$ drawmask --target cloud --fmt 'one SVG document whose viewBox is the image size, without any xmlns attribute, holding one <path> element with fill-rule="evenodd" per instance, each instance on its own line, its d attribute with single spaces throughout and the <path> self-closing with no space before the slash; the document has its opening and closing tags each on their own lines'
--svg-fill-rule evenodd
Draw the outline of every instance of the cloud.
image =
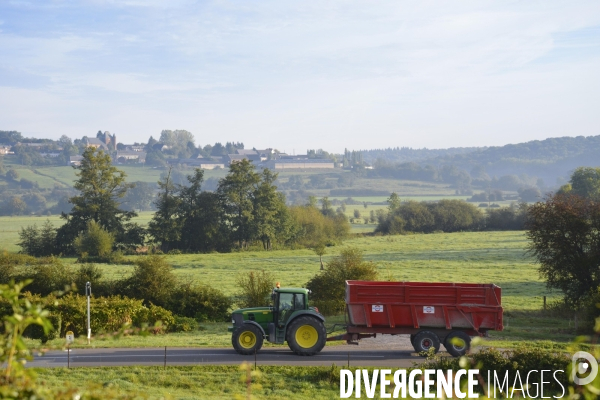
<svg viewBox="0 0 600 400">
<path fill-rule="evenodd" d="M 0 6 L 0 14 L 7 16 L 0 32 L 0 51 L 11 64 L 0 69 L 0 85 L 36 91 L 35 97 L 53 102 L 53 115 L 27 122 L 14 108 L 38 114 L 44 101 L 31 102 L 21 95 L 0 112 L 0 119 L 14 126 L 46 131 L 57 137 L 64 132 L 81 132 L 86 122 L 73 123 L 73 115 L 86 115 L 92 132 L 100 125 L 111 131 L 122 131 L 124 140 L 142 140 L 166 127 L 181 127 L 201 135 L 200 142 L 238 140 L 262 147 L 320 147 L 332 149 L 396 146 L 435 147 L 497 144 L 558 135 L 593 134 L 599 120 L 589 106 L 598 103 L 600 80 L 595 71 L 600 67 L 600 2 L 566 3 L 549 1 L 541 5 L 527 2 L 504 3 L 477 1 L 454 3 L 427 1 L 280 2 L 208 1 L 54 1 L 47 3 L 10 3 Z"/>
</svg>

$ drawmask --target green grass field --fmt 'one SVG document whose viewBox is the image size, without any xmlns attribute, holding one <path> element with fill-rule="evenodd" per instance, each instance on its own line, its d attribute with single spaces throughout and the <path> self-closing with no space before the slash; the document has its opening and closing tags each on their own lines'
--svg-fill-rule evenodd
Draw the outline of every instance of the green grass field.
<svg viewBox="0 0 600 400">
<path fill-rule="evenodd" d="M 193 366 L 189 367 L 127 367 L 95 368 L 75 368 L 71 369 L 61 368 L 35 369 L 38 379 L 48 389 L 60 390 L 87 387 L 100 393 L 108 390 L 122 394 L 135 395 L 145 399 L 246 399 L 248 394 L 246 382 L 247 371 L 237 366 Z M 302 399 L 321 400 L 339 398 L 339 371 L 329 367 L 282 367 L 260 366 L 257 371 L 252 371 L 250 391 L 253 399 Z"/>
<path fill-rule="evenodd" d="M 464 233 L 392 236 L 356 236 L 339 246 L 327 248 L 326 262 L 344 248 L 355 247 L 363 251 L 364 257 L 377 265 L 381 279 L 408 281 L 437 281 L 495 283 L 502 288 L 505 328 L 504 332 L 491 332 L 490 337 L 483 340 L 483 346 L 509 348 L 522 345 L 553 350 L 564 350 L 575 337 L 574 327 L 568 317 L 542 311 L 543 296 L 548 296 L 549 301 L 560 298 L 558 293 L 548 291 L 538 276 L 537 268 L 531 257 L 526 254 L 527 241 L 523 232 L 479 232 Z M 119 392 L 136 393 L 151 398 L 243 398 L 246 388 L 242 380 L 243 372 L 236 367 L 197 366 L 161 368 L 153 367 L 80 368 L 68 370 L 63 368 L 38 370 L 39 381 L 48 388 L 81 387 L 94 387 L 98 390 L 111 389 Z M 173 265 L 175 274 L 183 279 L 217 287 L 230 296 L 236 293 L 236 276 L 250 270 L 269 270 L 283 286 L 302 286 L 319 271 L 319 259 L 311 250 L 277 250 L 273 251 L 249 251 L 224 254 L 203 254 L 165 255 L 166 259 Z M 339 397 L 339 388 L 327 378 L 327 367 L 319 371 L 298 367 L 260 367 L 262 374 L 256 381 L 253 393 L 257 398 L 282 399 L 331 399 Z M 230 347 L 230 335 L 227 331 L 228 322 L 202 323 L 200 331 L 163 335 L 112 337 L 94 337 L 92 347 Z M 129 265 L 100 265 L 108 277 L 123 277 L 130 273 L 133 267 Z M 0 226 L 16 225 L 29 219 L 0 218 Z M 343 316 L 327 317 L 327 326 L 343 322 Z M 65 339 L 56 339 L 47 344 L 51 347 L 62 347 Z M 77 338 L 73 347 L 87 347 L 84 338 Z M 64 259 L 72 263 L 74 259 Z"/>
<path fill-rule="evenodd" d="M 467 232 L 459 233 L 422 234 L 397 236 L 361 236 L 348 240 L 342 246 L 328 247 L 324 262 L 344 248 L 355 247 L 363 251 L 366 259 L 375 262 L 383 278 L 396 280 L 477 282 L 494 283 L 503 287 L 504 303 L 507 309 L 532 310 L 540 308 L 543 295 L 554 296 L 546 291 L 544 283 L 540 280 L 533 260 L 525 254 L 527 242 L 523 232 Z M 235 276 L 244 270 L 261 269 L 270 270 L 284 286 L 303 286 L 318 270 L 318 258 L 310 249 L 297 250 L 253 251 L 226 253 L 170 255 L 166 256 L 180 277 L 217 286 L 229 295 L 235 292 Z M 0 247 L 10 251 L 17 251 L 18 232 L 22 226 L 45 223 L 46 217 L 0 217 Z M 128 274 L 133 267 L 125 265 L 102 265 L 108 276 Z M 138 218 L 140 223 L 147 223 L 152 213 L 142 213 Z M 56 225 L 63 221 L 53 215 L 48 219 Z M 373 225 L 361 225 L 371 230 Z"/>
<path fill-rule="evenodd" d="M 362 251 L 366 260 L 374 262 L 379 270 L 380 279 L 402 281 L 494 283 L 502 288 L 506 330 L 502 332 L 492 332 L 488 345 L 514 346 L 525 340 L 543 347 L 562 346 L 574 337 L 574 327 L 567 317 L 542 313 L 543 296 L 547 296 L 549 302 L 559 298 L 559 293 L 548 291 L 543 281 L 539 278 L 536 265 L 526 253 L 527 240 L 523 232 L 476 232 L 472 233 L 450 233 L 395 236 L 359 236 L 346 241 L 342 246 L 329 247 L 324 258 L 325 262 L 345 248 L 354 247 Z M 206 284 L 218 288 L 228 295 L 233 295 L 237 292 L 236 277 L 250 270 L 269 270 L 284 287 L 303 287 L 309 279 L 319 272 L 319 258 L 310 250 L 276 250 L 272 251 L 248 251 L 227 253 L 166 255 L 167 260 L 173 265 L 175 274 L 183 280 Z M 203 323 L 204 331 L 199 332 L 162 336 L 121 338 L 116 343 L 109 339 L 96 341 L 94 345 L 103 347 L 120 346 L 136 347 L 143 346 L 164 346 L 166 340 L 170 346 L 230 346 L 225 323 Z M 123 278 L 132 272 L 133 265 L 100 265 L 108 278 Z M 67 263 L 75 259 L 66 259 Z"/>
</svg>

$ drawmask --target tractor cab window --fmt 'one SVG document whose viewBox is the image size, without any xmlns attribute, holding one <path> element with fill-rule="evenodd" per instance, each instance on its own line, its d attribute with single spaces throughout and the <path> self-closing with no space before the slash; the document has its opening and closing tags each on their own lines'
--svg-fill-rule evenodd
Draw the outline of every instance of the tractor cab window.
<svg viewBox="0 0 600 400">
<path fill-rule="evenodd" d="M 280 326 L 283 326 L 293 311 L 294 305 L 294 294 L 290 293 L 279 293 L 278 315 L 278 321 Z"/>
<path fill-rule="evenodd" d="M 303 310 L 305 302 L 304 301 L 304 294 L 295 294 L 294 297 L 294 309 L 297 310 Z"/>
</svg>

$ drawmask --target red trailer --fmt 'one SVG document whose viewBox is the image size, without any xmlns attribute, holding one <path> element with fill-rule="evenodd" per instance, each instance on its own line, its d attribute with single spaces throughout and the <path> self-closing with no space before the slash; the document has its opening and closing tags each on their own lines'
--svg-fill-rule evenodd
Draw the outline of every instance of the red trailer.
<svg viewBox="0 0 600 400">
<path fill-rule="evenodd" d="M 446 283 L 359 281 L 346 281 L 346 303 L 348 323 L 345 334 L 328 338 L 328 340 L 345 340 L 349 343 L 354 343 L 361 338 L 372 337 L 378 334 L 409 334 L 416 352 L 428 351 L 432 347 L 437 352 L 441 344 L 454 356 L 464 355 L 470 347 L 471 336 L 485 336 L 489 330 L 503 330 L 502 321 L 501 288 L 492 284 Z"/>
</svg>

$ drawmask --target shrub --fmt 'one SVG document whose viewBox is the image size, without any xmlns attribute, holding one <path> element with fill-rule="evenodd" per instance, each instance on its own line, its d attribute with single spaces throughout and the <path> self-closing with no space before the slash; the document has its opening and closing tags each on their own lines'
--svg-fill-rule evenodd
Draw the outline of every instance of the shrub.
<svg viewBox="0 0 600 400">
<path fill-rule="evenodd" d="M 386 234 L 398 234 L 406 231 L 427 233 L 439 231 L 450 232 L 473 230 L 480 230 L 483 221 L 483 217 L 480 211 L 473 205 L 461 200 L 441 200 L 436 203 L 417 202 L 411 201 L 401 204 L 397 204 L 389 211 L 387 215 L 380 214 L 376 231 Z"/>
<path fill-rule="evenodd" d="M 238 305 L 243 308 L 264 306 L 269 304 L 269 295 L 272 293 L 274 278 L 272 274 L 263 270 L 260 271 L 249 271 L 248 273 L 238 275 L 236 282 L 240 290 L 237 296 Z"/>
<path fill-rule="evenodd" d="M 174 316 L 174 323 L 170 327 L 170 332 L 187 332 L 194 331 L 199 329 L 199 324 L 197 320 L 193 318 L 178 316 Z"/>
<path fill-rule="evenodd" d="M 133 262 L 126 260 L 121 250 L 117 250 L 110 253 L 104 256 L 91 256 L 85 253 L 81 255 L 77 262 L 86 263 L 98 263 L 121 264 L 133 264 Z"/>
<path fill-rule="evenodd" d="M 74 278 L 71 267 L 62 263 L 60 259 L 52 257 L 37 259 L 33 265 L 25 266 L 21 266 L 17 268 L 14 278 L 18 280 L 32 279 L 32 283 L 25 288 L 32 293 L 44 296 L 52 293 L 58 291 L 70 290 Z"/>
<path fill-rule="evenodd" d="M 439 202 L 427 205 L 434 216 L 435 224 L 435 230 L 440 230 L 444 232 L 451 232 L 473 230 L 478 230 L 483 222 L 483 217 L 480 211 L 473 205 L 461 200 L 440 200 Z"/>
<path fill-rule="evenodd" d="M 84 295 L 85 291 L 86 283 L 89 282 L 92 284 L 92 289 L 94 294 L 97 295 L 107 294 L 103 288 L 102 275 L 102 270 L 94 264 L 83 264 L 78 269 L 74 276 L 73 282 L 76 287 L 77 293 Z"/>
<path fill-rule="evenodd" d="M 490 209 L 486 210 L 486 229 L 491 230 L 524 230 L 527 208 L 527 204 L 522 203 L 518 206 L 512 205 L 510 207 Z"/>
<path fill-rule="evenodd" d="M 4 284 L 8 283 L 12 278 L 14 281 L 16 276 L 18 272 L 17 266 L 32 265 L 39 263 L 39 260 L 33 257 L 26 255 L 10 253 L 5 251 L 0 254 L 0 284 Z"/>
<path fill-rule="evenodd" d="M 26 255 L 21 254 L 9 253 L 7 251 L 3 251 L 0 255 L 0 265 L 10 265 L 14 266 L 31 264 L 30 265 L 36 264 L 40 261 L 34 257 Z"/>
<path fill-rule="evenodd" d="M 175 322 L 175 318 L 172 312 L 161 307 L 150 304 L 151 306 L 142 308 L 139 313 L 137 313 L 132 321 L 132 325 L 139 327 L 146 325 L 153 326 L 160 322 L 160 329 L 153 332 L 157 333 L 165 333 L 171 329 Z"/>
<path fill-rule="evenodd" d="M 50 340 L 56 339 L 59 335 L 61 331 L 62 320 L 60 315 L 48 315 L 47 317 L 51 324 L 53 328 L 46 333 L 41 325 L 31 325 L 23 332 L 23 336 L 28 338 L 40 340 L 42 344 L 46 343 Z"/>
<path fill-rule="evenodd" d="M 207 321 L 226 321 L 229 319 L 230 309 L 232 305 L 231 299 L 219 290 L 208 286 L 185 284 L 173 289 L 167 308 L 177 315 L 187 317 L 194 318 L 200 322 Z"/>
<path fill-rule="evenodd" d="M 141 300 L 118 296 L 111 296 L 107 297 L 91 297 L 90 318 L 92 332 L 116 332 L 126 324 L 138 327 L 145 325 L 153 325 L 158 321 L 162 321 L 164 332 L 174 323 L 174 318 L 171 312 L 160 307 L 151 305 L 146 308 Z M 76 335 L 87 335 L 87 300 L 85 296 L 70 293 L 58 299 L 53 294 L 41 299 L 40 295 L 25 294 L 30 301 L 42 302 L 50 313 L 50 318 L 54 321 L 60 321 L 60 324 L 55 325 L 55 332 L 61 336 L 65 335 L 66 331 L 72 330 Z M 34 330 L 31 337 L 39 338 Z"/>
<path fill-rule="evenodd" d="M 332 216 L 326 216 L 314 206 L 294 206 L 290 208 L 290 213 L 295 229 L 289 241 L 291 243 L 310 248 L 319 243 L 334 244 L 343 240 L 348 236 L 350 229 L 350 225 L 344 214 L 335 214 Z"/>
<path fill-rule="evenodd" d="M 326 315 L 330 315 L 339 313 L 343 311 L 345 307 L 345 280 L 365 280 L 369 281 L 376 280 L 378 275 L 375 264 L 369 261 L 364 261 L 362 253 L 357 249 L 351 248 L 342 251 L 339 256 L 335 257 L 329 262 L 324 270 L 314 277 L 306 284 L 306 288 L 310 289 L 313 293 L 311 297 L 312 303 L 319 308 L 320 311 Z"/>
<path fill-rule="evenodd" d="M 106 257 L 111 253 L 113 245 L 115 239 L 113 234 L 108 232 L 94 220 L 90 220 L 87 224 L 87 230 L 79 235 L 74 242 L 74 246 L 78 254 L 83 258 L 86 256 L 95 256 Z"/>
<path fill-rule="evenodd" d="M 146 256 L 137 261 L 132 275 L 120 284 L 120 290 L 123 294 L 132 298 L 143 299 L 145 304 L 149 305 L 151 303 L 161 306 L 165 306 L 169 301 L 177 286 L 177 281 L 172 271 L 172 267 L 167 263 L 164 257 L 152 255 Z"/>
</svg>

